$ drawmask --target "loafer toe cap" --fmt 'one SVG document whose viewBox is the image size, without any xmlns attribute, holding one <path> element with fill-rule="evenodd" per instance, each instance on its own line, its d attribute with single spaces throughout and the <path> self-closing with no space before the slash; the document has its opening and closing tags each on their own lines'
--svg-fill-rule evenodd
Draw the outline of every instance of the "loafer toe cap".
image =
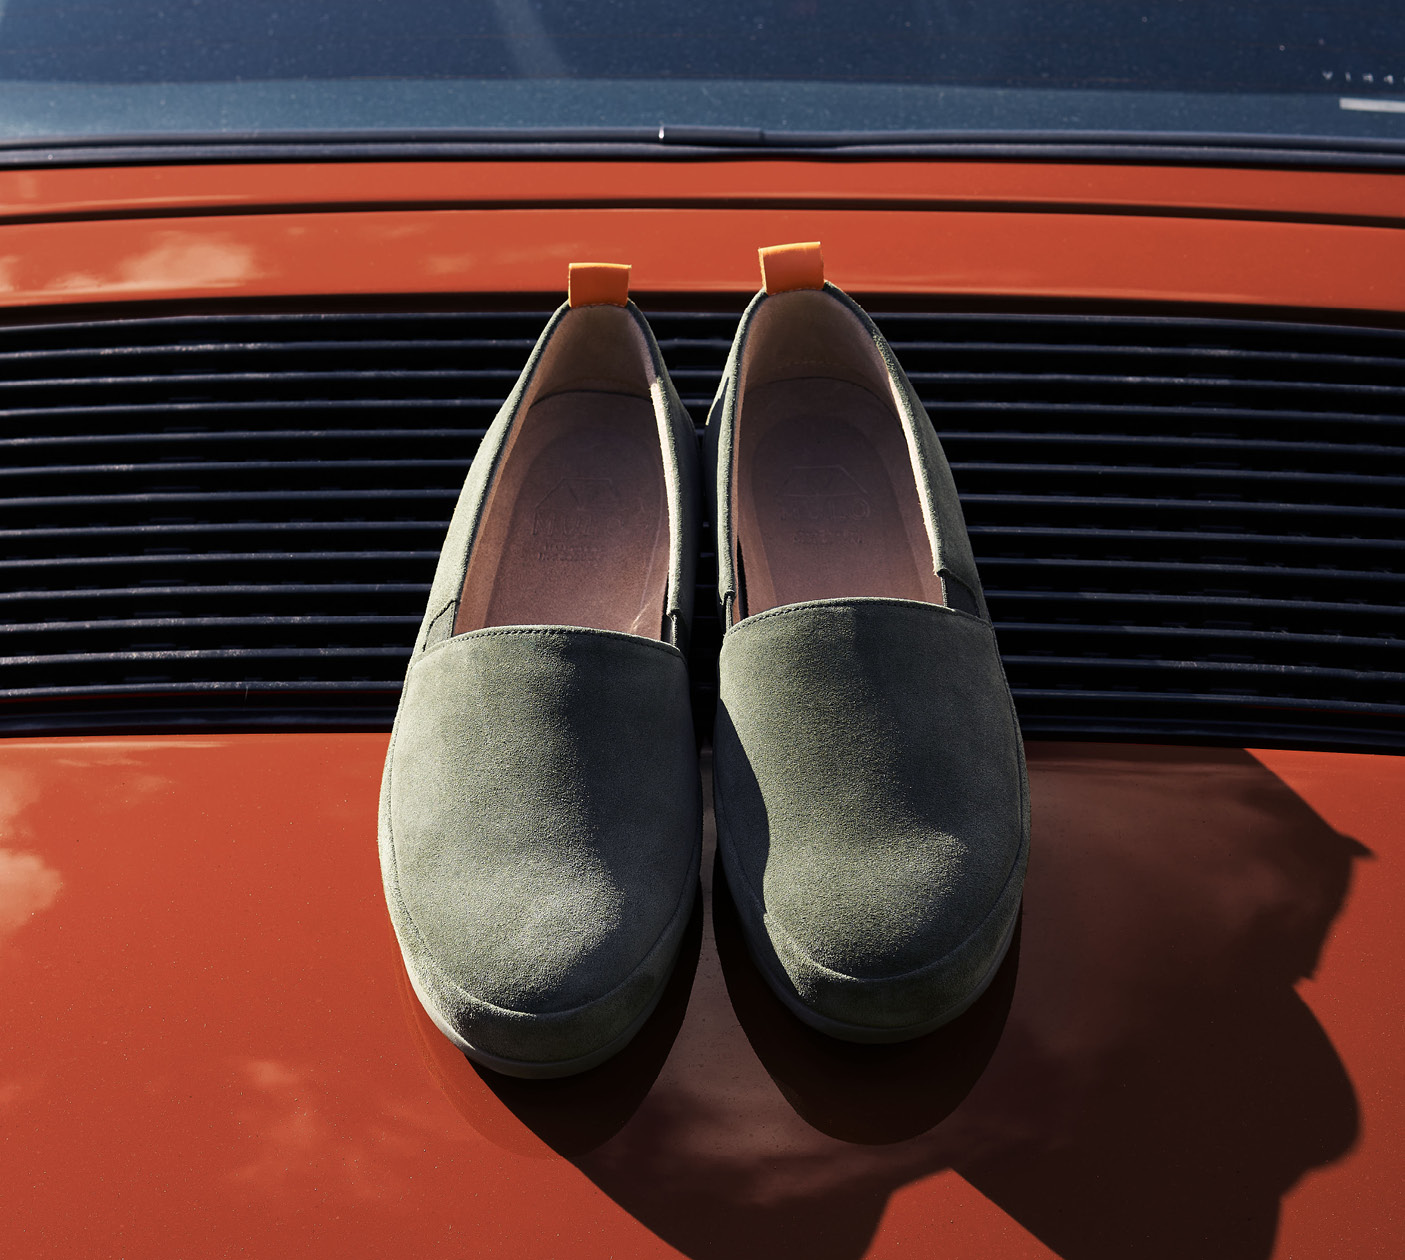
<svg viewBox="0 0 1405 1260">
<path fill-rule="evenodd" d="M 1022 746 L 990 626 L 976 617 L 939 606 L 887 599 L 850 599 L 791 606 L 740 622 L 724 640 L 714 779 L 721 849 L 750 947 L 777 992 L 803 1019 L 835 1035 L 858 1040 L 896 1040 L 919 1034 L 961 1013 L 992 977 L 1014 928 L 1028 855 L 1029 815 Z"/>
<path fill-rule="evenodd" d="M 695 897 L 696 871 L 670 907 L 602 889 L 578 890 L 549 914 L 520 914 L 516 896 L 465 897 L 451 921 L 437 916 L 433 907 L 401 903 L 401 950 L 412 982 L 431 1018 L 462 1050 L 497 1070 L 524 1077 L 571 1074 L 611 1056 L 649 1015 L 672 968 Z M 620 907 L 631 902 L 647 922 L 663 921 L 662 930 L 648 943 L 631 934 L 621 940 Z M 417 929 L 421 920 L 436 925 L 426 934 Z M 529 891 L 533 872 L 523 871 Z"/>
<path fill-rule="evenodd" d="M 656 1002 L 672 966 L 695 896 L 700 845 L 700 803 L 682 657 L 666 645 L 608 632 L 546 629 L 474 632 L 431 649 L 412 666 L 387 763 L 381 815 L 381 860 L 388 905 L 410 976 L 430 1016 L 467 1054 L 493 1067 L 520 1075 L 566 1074 L 621 1045 Z"/>
<path fill-rule="evenodd" d="M 782 984 L 794 992 L 803 1019 L 838 1037 L 863 1041 L 901 1040 L 933 1029 L 960 1014 L 986 987 L 1005 953 L 1019 909 L 1026 855 L 1022 850 L 999 884 L 959 869 L 945 871 L 942 877 L 903 881 L 881 880 L 863 909 L 856 899 L 806 880 L 791 887 L 782 905 L 767 897 L 759 920 Z"/>
</svg>

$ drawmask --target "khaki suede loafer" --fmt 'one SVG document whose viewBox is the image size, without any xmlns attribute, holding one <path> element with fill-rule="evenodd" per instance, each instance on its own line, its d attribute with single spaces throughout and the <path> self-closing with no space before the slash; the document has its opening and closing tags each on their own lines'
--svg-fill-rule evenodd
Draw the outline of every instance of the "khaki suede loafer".
<svg viewBox="0 0 1405 1260">
<path fill-rule="evenodd" d="M 619 1050 L 649 1017 L 673 966 L 696 896 L 701 824 L 700 792 L 685 659 L 697 547 L 696 438 L 645 320 L 627 296 L 628 269 L 595 264 L 572 267 L 570 300 L 553 315 L 472 464 L 447 535 L 407 674 L 386 763 L 380 806 L 380 855 L 388 907 L 413 987 L 437 1027 L 474 1061 L 510 1075 L 547 1078 L 587 1070 Z"/>
<path fill-rule="evenodd" d="M 762 250 L 764 286 L 743 315 L 708 426 L 723 626 L 713 774 L 720 852 L 750 952 L 775 992 L 803 1021 L 839 1039 L 897 1042 L 932 1030 L 963 1012 L 993 979 L 1015 928 L 1029 852 L 1029 801 L 1020 733 L 949 468 L 929 419 L 883 337 L 860 307 L 824 278 L 818 244 Z"/>
</svg>

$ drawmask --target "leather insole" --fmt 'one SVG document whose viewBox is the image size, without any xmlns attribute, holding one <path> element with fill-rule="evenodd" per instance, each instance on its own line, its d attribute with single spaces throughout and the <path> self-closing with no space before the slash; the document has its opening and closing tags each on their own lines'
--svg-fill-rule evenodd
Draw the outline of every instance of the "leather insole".
<svg viewBox="0 0 1405 1260">
<path fill-rule="evenodd" d="M 658 427 L 651 401 L 636 396 L 572 390 L 541 399 L 524 416 L 496 474 L 466 574 L 454 633 L 492 626 L 533 625 L 581 626 L 661 637 L 668 573 L 670 531 Z"/>
<path fill-rule="evenodd" d="M 891 403 L 848 381 L 801 377 L 747 389 L 739 421 L 741 449 L 737 463 L 737 535 L 744 586 L 742 616 L 802 601 L 852 596 L 886 596 L 943 604 L 942 586 L 934 567 L 905 436 Z"/>
</svg>

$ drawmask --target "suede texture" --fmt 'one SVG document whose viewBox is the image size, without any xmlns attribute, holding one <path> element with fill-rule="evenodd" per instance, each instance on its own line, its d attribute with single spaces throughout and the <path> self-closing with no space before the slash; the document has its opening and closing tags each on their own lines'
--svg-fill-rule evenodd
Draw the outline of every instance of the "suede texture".
<svg viewBox="0 0 1405 1260">
<path fill-rule="evenodd" d="M 980 618 L 945 607 L 899 600 L 855 599 L 793 605 L 743 620 L 727 634 L 722 648 L 714 778 L 720 843 L 729 882 L 758 962 L 810 1010 L 840 1024 L 891 1032 L 919 1027 L 954 1008 L 984 979 L 1017 914 L 1028 849 L 1028 803 L 1018 731 L 991 630 Z"/>
<path fill-rule="evenodd" d="M 632 300 L 624 308 L 640 330 L 655 378 L 652 392 L 659 428 L 671 526 L 668 587 L 665 614 L 670 640 L 686 652 L 692 619 L 698 545 L 697 534 L 700 501 L 697 440 L 693 424 L 672 383 L 650 327 Z M 412 659 L 451 635 L 471 549 L 481 521 L 486 498 L 513 428 L 524 412 L 522 404 L 529 395 L 550 342 L 574 310 L 565 303 L 553 313 L 530 354 L 526 366 L 483 437 L 460 494 L 441 551 Z"/>
<path fill-rule="evenodd" d="M 660 639 L 571 626 L 492 627 L 454 635 L 455 613 L 488 493 L 553 338 L 582 311 L 564 305 L 554 313 L 474 458 L 448 531 L 409 666 L 388 753 L 380 800 L 380 856 L 387 904 L 411 981 L 436 1024 L 480 1062 L 517 1075 L 548 1076 L 586 1068 L 620 1047 L 653 1007 L 673 966 L 696 895 L 701 839 L 701 802 L 685 657 L 692 615 L 699 498 L 696 437 L 643 316 L 631 302 L 624 308 L 640 332 L 651 372 L 670 527 L 667 585 Z"/>
<path fill-rule="evenodd" d="M 466 1042 L 492 1056 L 526 1063 L 568 1061 L 612 1042 L 646 1009 L 666 980 L 691 908 L 697 878 L 701 812 L 685 661 L 670 645 L 606 631 L 544 628 L 492 628 L 449 639 L 412 665 L 387 765 L 382 853 L 388 900 L 411 974 Z"/>
<path fill-rule="evenodd" d="M 937 571 L 960 585 L 949 593 L 948 602 L 960 608 L 969 596 L 972 611 L 989 620 L 989 616 L 949 464 L 927 413 L 888 343 L 863 309 L 833 284 L 826 281 L 822 291 L 851 313 L 885 365 L 900 423 L 916 452 L 914 470 Z M 763 291 L 757 293 L 742 315 L 719 387 L 711 406 L 704 441 L 705 455 L 710 473 L 704 487 L 712 520 L 717 523 L 718 605 L 727 626 L 736 596 L 738 578 L 734 546 L 732 473 L 737 420 L 741 402 L 740 371 L 751 324 L 764 303 L 784 301 L 788 294 L 769 296 Z"/>
<path fill-rule="evenodd" d="M 750 327 L 763 306 L 791 296 L 757 294 L 743 316 L 709 417 L 706 450 L 712 468 L 706 486 L 717 527 L 718 601 L 724 627 L 713 765 L 719 846 L 751 953 L 779 996 L 802 1018 L 839 1037 L 880 1042 L 918 1035 L 957 1015 L 981 992 L 1002 957 L 1018 914 L 1029 847 L 1029 799 L 1022 741 L 951 472 L 932 424 L 886 341 L 862 309 L 831 283 L 821 291 L 856 319 L 854 336 L 878 354 L 908 447 L 935 570 L 946 585 L 946 606 L 898 598 L 835 598 L 781 607 L 737 620 L 739 586 L 733 496 L 736 444 Z"/>
</svg>

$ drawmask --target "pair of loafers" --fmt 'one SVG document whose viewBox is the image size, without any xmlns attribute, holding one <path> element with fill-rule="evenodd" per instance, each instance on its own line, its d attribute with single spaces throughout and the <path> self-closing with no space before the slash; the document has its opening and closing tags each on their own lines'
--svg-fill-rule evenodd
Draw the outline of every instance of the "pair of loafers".
<svg viewBox="0 0 1405 1260">
<path fill-rule="evenodd" d="M 387 903 L 413 987 L 437 1027 L 475 1062 L 518 1077 L 551 1077 L 588 1070 L 624 1047 L 659 1002 L 696 900 L 702 809 L 686 668 L 699 514 L 696 438 L 645 320 L 628 297 L 628 268 L 573 266 L 568 302 L 554 314 L 475 458 L 448 532 L 410 664 L 385 767 L 378 832 Z M 817 244 L 762 250 L 764 287 L 743 314 L 707 429 L 724 635 L 713 755 L 719 848 L 752 957 L 778 996 L 806 1023 L 845 1040 L 879 1042 L 917 1037 L 962 1013 L 994 977 L 1015 927 L 1028 852 L 1029 810 L 1022 744 L 949 469 L 929 420 L 887 344 L 863 311 L 824 277 Z"/>
</svg>

